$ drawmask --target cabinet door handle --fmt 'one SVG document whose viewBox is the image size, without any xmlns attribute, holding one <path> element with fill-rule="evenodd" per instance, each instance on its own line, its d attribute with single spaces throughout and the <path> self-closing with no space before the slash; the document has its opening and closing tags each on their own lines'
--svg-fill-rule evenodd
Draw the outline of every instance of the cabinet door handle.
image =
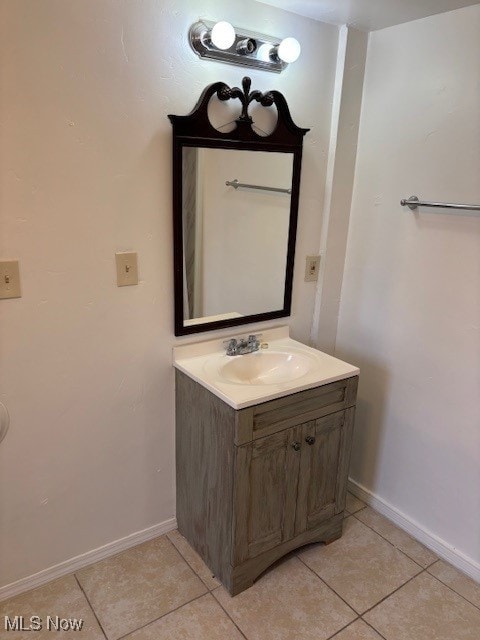
<svg viewBox="0 0 480 640">
<path fill-rule="evenodd" d="M 299 451 L 301 447 L 301 446 L 300 442 L 296 441 L 295 441 L 291 443 L 292 448 L 296 451 Z"/>
<path fill-rule="evenodd" d="M 306 443 L 311 446 L 312 445 L 315 443 L 316 439 L 314 436 L 307 436 L 305 439 Z"/>
</svg>

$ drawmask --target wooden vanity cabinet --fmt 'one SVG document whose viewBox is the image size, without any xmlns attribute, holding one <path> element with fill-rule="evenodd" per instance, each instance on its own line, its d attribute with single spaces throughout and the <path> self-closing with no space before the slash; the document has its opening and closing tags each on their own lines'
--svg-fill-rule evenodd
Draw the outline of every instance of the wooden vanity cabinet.
<svg viewBox="0 0 480 640">
<path fill-rule="evenodd" d="M 353 377 L 236 411 L 205 388 L 178 370 L 176 374 L 176 452 L 177 520 L 179 530 L 233 596 L 244 590 L 273 562 L 293 549 L 314 541 L 331 541 L 341 536 L 346 494 L 358 377 Z"/>
</svg>

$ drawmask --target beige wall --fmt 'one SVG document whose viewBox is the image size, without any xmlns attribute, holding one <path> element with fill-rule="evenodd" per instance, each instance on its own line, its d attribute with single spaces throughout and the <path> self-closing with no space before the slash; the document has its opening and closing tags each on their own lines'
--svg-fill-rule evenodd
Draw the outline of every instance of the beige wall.
<svg viewBox="0 0 480 640">
<path fill-rule="evenodd" d="M 457 564 L 480 579 L 480 217 L 476 214 L 420 209 L 417 214 L 399 205 L 399 200 L 415 194 L 429 200 L 480 203 L 480 5 L 370 33 L 353 201 L 337 337 L 337 354 L 361 367 L 359 398 L 351 477 L 457 559 Z"/>
<path fill-rule="evenodd" d="M 219 80 L 238 85 L 246 70 L 197 59 L 187 43 L 188 26 L 201 15 L 273 34 L 296 36 L 302 43 L 302 58 L 282 75 L 251 71 L 254 89 L 278 89 L 286 94 L 295 122 L 311 129 L 305 141 L 291 328 L 295 337 L 308 341 L 314 300 L 314 285 L 303 283 L 303 259 L 318 249 L 338 30 L 247 0 L 225 3 L 219 1 L 43 0 L 2 0 L 0 24 L 0 137 L 0 256 L 20 260 L 23 298 L 0 302 L 0 397 L 11 413 L 11 429 L 0 447 L 0 585 L 4 585 L 148 527 L 168 521 L 174 514 L 174 428 L 171 350 L 173 343 L 172 229 L 171 224 L 171 129 L 166 114 L 188 114 L 206 84 Z M 140 283 L 137 287 L 116 288 L 114 253 L 123 250 L 138 250 Z"/>
</svg>

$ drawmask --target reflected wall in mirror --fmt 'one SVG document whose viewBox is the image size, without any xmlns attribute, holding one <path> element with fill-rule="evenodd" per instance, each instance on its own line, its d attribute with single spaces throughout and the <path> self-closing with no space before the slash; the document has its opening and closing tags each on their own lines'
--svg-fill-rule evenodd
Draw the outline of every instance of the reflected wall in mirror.
<svg viewBox="0 0 480 640">
<path fill-rule="evenodd" d="M 173 154 L 175 314 L 175 335 L 181 335 L 289 315 L 290 309 L 303 135 L 309 130 L 298 127 L 292 122 L 284 96 L 276 91 L 263 94 L 258 91 L 250 92 L 250 80 L 244 77 L 243 90 L 219 82 L 206 88 L 193 112 L 187 116 L 170 116 L 174 130 Z M 242 113 L 234 121 L 235 128 L 224 133 L 221 127 L 214 128 L 208 119 L 209 100 L 225 101 L 237 97 L 242 103 Z M 266 108 L 275 106 L 278 114 L 274 130 L 268 135 L 257 130 L 248 110 L 252 101 Z"/>
<path fill-rule="evenodd" d="M 231 318 L 260 314 L 283 308 L 291 196 L 293 160 L 292 154 L 243 151 L 243 150 L 183 147 L 183 243 L 185 280 L 184 291 L 184 326 L 206 322 L 210 317 Z M 235 187 L 235 180 L 241 184 L 248 184 L 252 187 Z"/>
</svg>

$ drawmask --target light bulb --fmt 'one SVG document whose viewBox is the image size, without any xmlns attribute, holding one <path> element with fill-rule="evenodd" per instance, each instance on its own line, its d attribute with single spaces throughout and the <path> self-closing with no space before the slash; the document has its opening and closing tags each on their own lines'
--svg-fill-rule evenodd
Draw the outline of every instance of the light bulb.
<svg viewBox="0 0 480 640">
<path fill-rule="evenodd" d="M 230 23 L 225 21 L 221 21 L 214 25 L 211 31 L 211 40 L 214 45 L 219 49 L 225 50 L 230 48 L 233 44 L 235 40 L 235 32 L 234 28 Z"/>
<path fill-rule="evenodd" d="M 299 43 L 294 37 L 289 37 L 282 40 L 278 47 L 277 54 L 280 59 L 287 63 L 291 63 L 296 61 L 299 56 L 301 51 L 301 47 Z"/>
<path fill-rule="evenodd" d="M 273 45 L 268 43 L 263 43 L 259 48 L 257 52 L 257 59 L 266 62 L 270 62 L 273 49 L 274 49 Z"/>
</svg>

